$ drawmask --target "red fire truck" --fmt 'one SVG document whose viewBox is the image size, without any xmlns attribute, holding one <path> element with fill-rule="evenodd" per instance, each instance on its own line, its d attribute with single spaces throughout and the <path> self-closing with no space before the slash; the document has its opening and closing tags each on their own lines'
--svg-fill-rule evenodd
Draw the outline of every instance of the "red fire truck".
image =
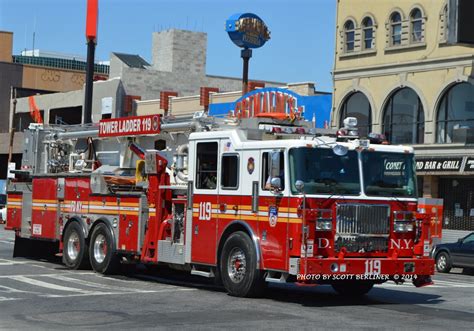
<svg viewBox="0 0 474 331">
<path fill-rule="evenodd" d="M 314 129 L 310 123 L 298 119 L 297 114 L 261 113 L 254 116 L 237 112 L 226 118 L 207 117 L 206 113 L 197 113 L 191 118 L 173 118 L 155 115 L 102 120 L 99 125 L 67 126 L 32 125 L 26 132 L 22 165 L 8 188 L 8 214 L 6 228 L 16 232 L 15 252 L 37 241 L 54 243 L 66 266 L 72 269 L 92 267 L 97 273 L 115 273 L 121 263 L 163 264 L 198 275 L 219 278 L 228 292 L 236 296 L 259 296 L 267 282 L 295 282 L 301 284 L 330 284 L 340 293 L 365 294 L 376 284 L 391 280 L 400 283 L 409 280 L 418 287 L 431 284 L 434 262 L 429 256 L 429 215 L 417 213 L 417 195 L 414 156 L 412 147 L 384 145 L 379 136 L 372 135 L 367 139 L 357 139 L 355 118 L 346 119 L 344 128 L 336 133 L 326 129 Z"/>
</svg>

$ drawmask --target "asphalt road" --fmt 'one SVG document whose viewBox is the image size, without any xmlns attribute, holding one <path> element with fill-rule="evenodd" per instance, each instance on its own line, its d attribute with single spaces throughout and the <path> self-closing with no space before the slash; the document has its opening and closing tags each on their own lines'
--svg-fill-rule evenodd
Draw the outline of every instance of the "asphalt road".
<svg viewBox="0 0 474 331">
<path fill-rule="evenodd" d="M 261 329 L 418 329 L 467 329 L 472 330 L 474 323 L 474 276 L 462 275 L 458 269 L 449 274 L 438 274 L 434 276 L 435 286 L 417 289 L 411 285 L 386 284 L 375 287 L 367 296 L 357 299 L 344 298 L 336 294 L 329 286 L 299 287 L 292 285 L 270 285 L 265 298 L 257 299 L 245 299 L 231 297 L 207 280 L 182 273 L 161 271 L 150 272 L 140 269 L 125 275 L 106 277 L 90 271 L 68 271 L 60 263 L 11 257 L 13 249 L 13 233 L 4 231 L 0 224 L 0 329 L 45 329 L 86 328 L 141 329 L 145 328 L 230 329 L 256 328 Z"/>
</svg>

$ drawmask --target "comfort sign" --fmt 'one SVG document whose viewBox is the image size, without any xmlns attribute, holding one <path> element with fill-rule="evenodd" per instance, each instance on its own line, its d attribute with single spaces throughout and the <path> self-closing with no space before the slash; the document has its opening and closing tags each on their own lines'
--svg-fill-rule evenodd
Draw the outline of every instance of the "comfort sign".
<svg viewBox="0 0 474 331">
<path fill-rule="evenodd" d="M 101 120 L 99 123 L 99 137 L 129 136 L 140 135 L 156 134 L 160 133 L 160 119 L 158 115 L 149 115 L 147 116 L 140 116 L 120 118 L 109 119 Z"/>
</svg>

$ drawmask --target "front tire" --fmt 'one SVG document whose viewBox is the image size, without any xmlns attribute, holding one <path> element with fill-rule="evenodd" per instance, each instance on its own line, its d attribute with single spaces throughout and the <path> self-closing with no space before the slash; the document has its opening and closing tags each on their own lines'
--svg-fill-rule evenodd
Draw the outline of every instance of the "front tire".
<svg viewBox="0 0 474 331">
<path fill-rule="evenodd" d="M 444 273 L 449 273 L 450 269 L 451 271 L 452 265 L 451 260 L 449 256 L 446 252 L 440 252 L 436 257 L 436 267 L 437 271 Z"/>
<path fill-rule="evenodd" d="M 89 252 L 88 245 L 85 238 L 83 229 L 80 224 L 75 221 L 68 225 L 64 234 L 63 239 L 63 263 L 70 269 L 86 269 L 90 268 L 89 259 Z"/>
<path fill-rule="evenodd" d="M 262 271 L 257 269 L 257 255 L 253 243 L 250 238 L 246 233 L 240 231 L 231 235 L 224 244 L 220 258 L 220 275 L 224 286 L 230 295 L 240 297 L 256 297 L 262 295 L 265 287 Z"/>
<path fill-rule="evenodd" d="M 339 294 L 349 296 L 361 296 L 366 294 L 374 287 L 374 283 L 370 281 L 341 281 L 339 282 L 335 282 L 331 284 L 334 290 Z"/>
<path fill-rule="evenodd" d="M 108 226 L 103 223 L 99 223 L 94 229 L 91 236 L 89 250 L 90 260 L 93 270 L 99 273 L 106 274 L 112 274 L 116 273 L 120 266 L 120 259 L 116 252 L 113 235 Z"/>
</svg>

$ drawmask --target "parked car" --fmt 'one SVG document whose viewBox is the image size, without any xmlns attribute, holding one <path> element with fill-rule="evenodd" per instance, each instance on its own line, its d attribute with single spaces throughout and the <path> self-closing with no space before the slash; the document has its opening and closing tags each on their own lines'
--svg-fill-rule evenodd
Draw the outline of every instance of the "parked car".
<svg viewBox="0 0 474 331">
<path fill-rule="evenodd" d="M 0 224 L 5 223 L 6 221 L 7 210 L 6 207 L 0 207 Z"/>
<path fill-rule="evenodd" d="M 436 268 L 439 272 L 448 273 L 453 267 L 457 267 L 467 269 L 471 271 L 474 266 L 474 231 L 464 238 L 460 238 L 456 243 L 448 243 L 435 245 L 432 252 L 436 264 Z"/>
</svg>

